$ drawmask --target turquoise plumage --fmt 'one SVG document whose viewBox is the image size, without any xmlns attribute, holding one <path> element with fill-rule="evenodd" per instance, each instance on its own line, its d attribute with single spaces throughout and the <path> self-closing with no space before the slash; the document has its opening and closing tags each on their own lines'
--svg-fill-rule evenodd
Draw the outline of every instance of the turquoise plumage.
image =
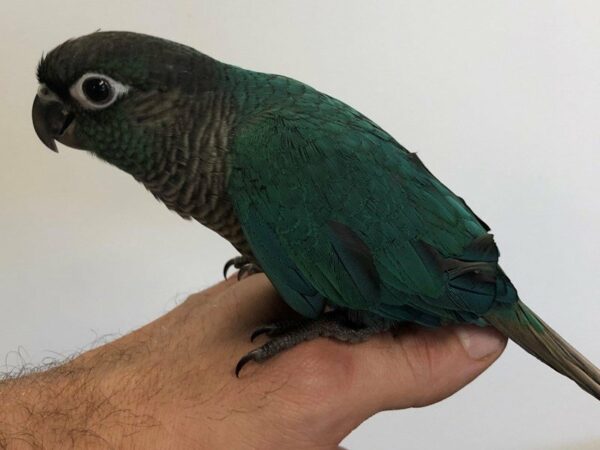
<svg viewBox="0 0 600 450">
<path fill-rule="evenodd" d="M 462 321 L 475 322 L 496 303 L 495 284 L 476 280 L 475 270 L 494 272 L 498 254 L 486 226 L 462 201 L 431 175 L 415 154 L 409 152 L 369 120 L 345 104 L 306 87 L 300 100 L 281 110 L 269 110 L 238 130 L 231 152 L 231 176 L 228 188 L 239 220 L 261 266 L 281 292 L 297 286 L 299 273 L 305 285 L 313 287 L 335 305 L 376 314 L 394 320 L 408 320 L 428 325 Z M 312 302 L 302 296 L 285 299 L 301 314 L 315 317 L 323 307 L 322 301 Z M 451 280 L 434 256 L 436 252 L 443 258 L 466 259 L 460 266 L 461 274 Z M 505 304 L 519 300 L 513 288 L 512 297 L 501 299 Z M 487 264 L 468 264 L 486 259 Z"/>
</svg>

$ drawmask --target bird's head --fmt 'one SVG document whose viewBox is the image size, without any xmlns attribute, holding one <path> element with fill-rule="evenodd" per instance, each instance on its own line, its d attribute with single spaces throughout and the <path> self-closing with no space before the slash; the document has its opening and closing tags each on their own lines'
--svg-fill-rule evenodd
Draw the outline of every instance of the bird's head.
<svg viewBox="0 0 600 450">
<path fill-rule="evenodd" d="M 169 41 L 141 34 L 126 32 L 96 32 L 85 36 L 67 41 L 54 49 L 40 61 L 37 72 L 39 88 L 33 104 L 32 119 L 36 134 L 48 148 L 57 152 L 56 141 L 68 146 L 89 151 L 138 177 L 152 165 L 160 161 L 162 148 L 183 136 L 190 125 L 189 111 L 202 115 L 202 94 L 214 91 L 218 79 L 219 63 L 191 48 Z"/>
</svg>

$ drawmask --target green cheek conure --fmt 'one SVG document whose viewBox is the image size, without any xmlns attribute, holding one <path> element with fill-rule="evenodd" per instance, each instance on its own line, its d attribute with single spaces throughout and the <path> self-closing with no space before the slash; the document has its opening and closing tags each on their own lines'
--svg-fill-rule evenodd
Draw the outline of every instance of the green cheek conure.
<svg viewBox="0 0 600 450">
<path fill-rule="evenodd" d="M 31 111 L 36 132 L 44 144 L 56 152 L 56 142 L 88 151 L 132 175 L 168 207 L 185 218 L 197 220 L 227 239 L 242 255 L 227 263 L 247 271 L 263 270 L 286 302 L 304 318 L 265 326 L 252 335 L 267 334 L 271 340 L 240 359 L 236 373 L 250 360 L 260 362 L 305 340 L 323 336 L 354 343 L 408 322 L 431 327 L 462 323 L 493 326 L 551 367 L 574 381 L 600 400 L 600 371 L 559 336 L 520 300 L 517 291 L 498 263 L 499 252 L 487 225 L 457 196 L 432 175 L 417 157 L 365 116 L 349 106 L 298 81 L 281 76 L 255 72 L 222 63 L 191 48 L 159 38 L 127 32 L 98 32 L 62 43 L 41 60 L 37 74 L 40 86 Z"/>
</svg>

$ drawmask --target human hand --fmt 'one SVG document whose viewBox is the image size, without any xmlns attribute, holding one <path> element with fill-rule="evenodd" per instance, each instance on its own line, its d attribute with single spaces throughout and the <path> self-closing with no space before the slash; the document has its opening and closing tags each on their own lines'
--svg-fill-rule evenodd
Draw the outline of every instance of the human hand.
<svg viewBox="0 0 600 450">
<path fill-rule="evenodd" d="M 260 325 L 292 315 L 264 275 L 255 275 L 238 282 L 231 279 L 195 295 L 159 319 L 113 342 L 88 352 L 57 368 L 0 384 L 0 441 L 12 444 L 9 448 L 29 448 L 32 443 L 42 443 L 46 448 L 195 449 L 336 449 L 345 436 L 366 419 L 379 411 L 424 406 L 440 401 L 465 386 L 499 357 L 507 340 L 494 330 L 467 326 L 426 329 L 409 325 L 395 336 L 386 333 L 354 346 L 322 338 L 302 344 L 262 364 L 248 364 L 238 380 L 233 373 L 239 358 L 255 346 L 249 342 L 250 333 Z"/>
</svg>

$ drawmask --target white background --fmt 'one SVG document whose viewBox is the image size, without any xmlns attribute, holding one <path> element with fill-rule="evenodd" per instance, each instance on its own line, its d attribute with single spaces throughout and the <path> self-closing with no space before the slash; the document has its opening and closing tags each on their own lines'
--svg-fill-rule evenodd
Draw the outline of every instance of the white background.
<svg viewBox="0 0 600 450">
<path fill-rule="evenodd" d="M 2 2 L 0 9 L 0 92 L 0 363 L 4 370 L 66 356 L 90 345 L 98 336 L 123 334 L 168 311 L 188 294 L 219 281 L 222 263 L 234 253 L 230 245 L 198 224 L 186 222 L 164 208 L 128 176 L 84 153 L 62 147 L 59 156 L 46 150 L 35 137 L 30 121 L 30 107 L 36 88 L 34 72 L 39 56 L 64 40 L 102 28 L 145 32 L 183 42 L 219 59 L 256 70 L 285 74 L 306 82 L 349 103 L 368 115 L 424 160 L 428 167 L 491 225 L 502 252 L 502 264 L 530 305 L 594 362 L 600 363 L 600 4 L 597 0 L 423 1 L 156 1 L 62 0 L 58 2 Z M 600 408 L 598 402 L 511 344 L 501 360 L 471 385 L 445 402 L 428 408 L 380 414 L 360 427 L 343 444 L 352 449 L 600 449 Z"/>
</svg>

